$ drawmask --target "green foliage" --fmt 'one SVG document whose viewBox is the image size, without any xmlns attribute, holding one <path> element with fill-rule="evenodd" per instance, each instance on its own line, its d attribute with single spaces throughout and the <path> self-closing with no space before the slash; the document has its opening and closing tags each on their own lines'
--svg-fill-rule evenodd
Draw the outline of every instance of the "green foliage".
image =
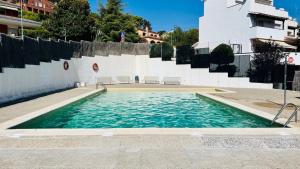
<svg viewBox="0 0 300 169">
<path fill-rule="evenodd" d="M 176 63 L 179 64 L 189 64 L 191 62 L 191 58 L 194 56 L 195 52 L 193 48 L 189 45 L 184 45 L 186 46 L 181 46 L 177 47 L 176 52 Z"/>
<path fill-rule="evenodd" d="M 78 41 L 83 40 L 90 40 L 94 37 L 95 31 L 94 33 L 95 22 L 94 18 L 90 15 L 90 8 L 89 4 L 87 0 L 60 0 L 55 8 L 53 13 L 48 20 L 43 23 L 43 25 L 52 37 L 62 39 L 66 36 L 68 40 L 74 40 Z"/>
<path fill-rule="evenodd" d="M 108 0 L 106 6 L 101 5 L 100 10 L 99 9 L 100 14 L 99 18 L 97 21 L 98 30 L 97 33 L 96 40 L 105 42 L 109 41 L 118 42 L 121 40 L 120 37 L 121 32 L 125 32 L 125 41 L 128 42 L 139 42 L 140 38 L 136 32 L 136 28 L 141 25 L 142 19 L 142 18 L 123 13 L 123 5 L 121 0 Z"/>
<path fill-rule="evenodd" d="M 164 40 L 169 43 L 175 46 L 181 46 L 190 45 L 190 46 L 198 42 L 199 32 L 198 34 L 198 29 L 191 29 L 187 31 L 183 31 L 180 27 L 177 27 L 173 32 L 169 33 L 167 33 L 167 35 Z"/>
<path fill-rule="evenodd" d="M 34 38 L 40 37 L 41 38 L 46 39 L 50 37 L 50 33 L 42 27 L 40 27 L 36 29 L 24 29 L 24 35 L 29 37 Z"/>
<path fill-rule="evenodd" d="M 198 42 L 199 40 L 199 30 L 197 29 L 191 29 L 187 31 L 184 33 L 184 38 L 182 43 L 185 45 L 192 45 Z"/>
<path fill-rule="evenodd" d="M 167 32 L 163 30 L 161 31 L 156 32 L 161 36 L 166 33 L 167 33 Z"/>
<path fill-rule="evenodd" d="M 166 43 L 162 43 L 160 44 L 153 44 L 151 47 L 150 54 L 150 58 L 157 58 L 161 57 L 163 59 L 161 60 L 167 61 L 171 60 L 171 59 L 173 56 L 174 50 L 172 46 L 170 44 Z"/>
<path fill-rule="evenodd" d="M 32 20 L 35 21 L 40 22 L 44 20 L 48 19 L 48 16 L 43 14 L 39 14 L 29 11 L 23 11 L 23 18 L 26 19 Z M 19 17 L 21 17 L 21 13 L 19 11 Z"/>
<path fill-rule="evenodd" d="M 251 81 L 260 82 L 271 82 L 272 71 L 275 66 L 279 64 L 282 58 L 283 60 L 284 56 L 284 55 L 281 48 L 275 43 L 271 41 L 267 42 L 269 43 L 265 43 L 258 45 L 260 46 L 255 47 L 255 54 L 251 63 L 252 70 L 249 70 L 248 73 L 251 79 Z"/>
<path fill-rule="evenodd" d="M 26 19 L 32 20 L 35 21 L 41 21 L 39 15 L 39 14 L 29 11 L 23 11 L 23 18 Z"/>
<path fill-rule="evenodd" d="M 139 16 L 135 16 L 133 15 L 131 16 L 133 20 L 133 21 L 137 28 L 142 29 L 146 29 L 147 26 L 150 31 L 152 30 L 152 26 L 150 22 L 150 21 L 147 20 Z"/>
<path fill-rule="evenodd" d="M 223 66 L 218 66 L 216 70 L 214 71 L 217 72 L 227 72 L 229 77 L 233 77 L 236 71 L 237 67 L 234 65 L 221 65 Z"/>
<path fill-rule="evenodd" d="M 229 45 L 223 44 L 221 44 L 214 49 L 211 54 L 211 63 L 221 65 L 227 65 L 234 62 L 234 54 L 232 49 Z"/>
</svg>

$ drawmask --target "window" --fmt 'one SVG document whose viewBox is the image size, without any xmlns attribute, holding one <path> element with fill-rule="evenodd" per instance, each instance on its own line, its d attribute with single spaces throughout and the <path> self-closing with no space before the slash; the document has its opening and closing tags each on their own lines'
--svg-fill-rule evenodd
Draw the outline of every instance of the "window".
<svg viewBox="0 0 300 169">
<path fill-rule="evenodd" d="M 7 34 L 8 30 L 8 26 L 6 25 L 4 25 L 0 24 L 0 33 L 2 33 Z"/>
<path fill-rule="evenodd" d="M 257 26 L 259 26 L 264 27 L 264 23 L 263 20 L 257 20 Z"/>
<path fill-rule="evenodd" d="M 242 53 L 242 45 L 240 44 L 231 44 L 231 48 L 232 48 L 234 53 L 237 54 Z"/>
<path fill-rule="evenodd" d="M 5 15 L 5 9 L 1 8 L 0 9 L 0 13 L 1 15 Z"/>
<path fill-rule="evenodd" d="M 267 5 L 272 5 L 272 0 L 255 0 L 255 2 L 260 4 Z"/>
</svg>

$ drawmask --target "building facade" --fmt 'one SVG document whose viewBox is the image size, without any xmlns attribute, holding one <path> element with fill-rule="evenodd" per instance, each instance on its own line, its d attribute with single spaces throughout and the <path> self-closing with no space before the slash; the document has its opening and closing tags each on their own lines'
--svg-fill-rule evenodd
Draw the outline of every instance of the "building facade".
<svg viewBox="0 0 300 169">
<path fill-rule="evenodd" d="M 270 40 L 287 49 L 295 50 L 298 37 L 298 25 L 297 21 L 289 16 L 288 12 L 283 9 L 276 9 L 273 0 L 204 0 L 204 16 L 199 18 L 199 41 L 195 46 L 195 48 L 202 49 L 209 49 L 210 52 L 212 50 L 217 46 L 222 43 L 231 45 L 235 53 L 250 53 L 254 51 L 255 46 Z"/>
<path fill-rule="evenodd" d="M 53 11 L 55 4 L 51 2 L 48 0 L 24 0 L 23 7 L 24 10 L 30 11 L 36 13 L 47 15 L 48 15 L 53 12 Z"/>
<path fill-rule="evenodd" d="M 163 41 L 160 35 L 158 34 L 160 33 L 153 32 L 148 29 L 150 28 L 145 28 L 147 29 L 138 29 L 137 31 L 138 35 L 142 38 L 148 43 L 162 43 Z"/>
<path fill-rule="evenodd" d="M 26 19 L 21 19 L 19 16 L 19 12 L 20 6 L 16 5 L 16 4 L 5 1 L 0 0 L 0 33 L 9 34 L 7 35 L 15 36 L 19 36 L 19 30 L 23 24 L 23 27 L 27 29 L 34 28 L 41 26 L 41 23 L 34 21 Z"/>
</svg>

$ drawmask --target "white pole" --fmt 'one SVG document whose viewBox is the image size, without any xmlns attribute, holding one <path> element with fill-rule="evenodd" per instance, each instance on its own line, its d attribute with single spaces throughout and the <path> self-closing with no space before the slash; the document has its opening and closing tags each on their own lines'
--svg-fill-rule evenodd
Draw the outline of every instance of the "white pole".
<svg viewBox="0 0 300 169">
<path fill-rule="evenodd" d="M 24 35 L 23 22 L 23 0 L 19 0 L 21 1 L 21 38 L 24 39 Z"/>
<path fill-rule="evenodd" d="M 284 73 L 284 105 L 288 104 L 287 103 L 287 58 L 288 54 L 283 55 L 285 56 L 285 60 Z"/>
</svg>

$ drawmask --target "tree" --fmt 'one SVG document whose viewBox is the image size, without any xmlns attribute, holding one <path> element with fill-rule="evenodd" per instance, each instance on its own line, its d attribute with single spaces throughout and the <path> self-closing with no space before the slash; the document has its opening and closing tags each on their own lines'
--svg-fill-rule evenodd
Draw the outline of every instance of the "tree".
<svg viewBox="0 0 300 169">
<path fill-rule="evenodd" d="M 142 27 L 140 28 L 144 29 L 148 28 L 150 30 L 148 31 L 152 31 L 152 26 L 150 22 L 151 21 L 149 21 L 145 19 L 143 19 L 142 22 Z"/>
<path fill-rule="evenodd" d="M 212 62 L 210 63 L 217 64 L 218 66 L 223 65 L 227 65 L 233 62 L 234 62 L 234 54 L 232 49 L 229 45 L 223 44 L 222 44 L 218 46 L 212 51 L 210 61 Z"/>
<path fill-rule="evenodd" d="M 92 40 L 94 32 L 95 22 L 90 14 L 90 8 L 89 4 L 87 0 L 60 0 L 57 5 L 54 9 L 54 12 L 50 16 L 50 17 L 47 21 L 42 24 L 51 35 L 52 37 L 62 39 L 66 36 L 68 40 L 74 40 L 78 41 L 83 40 Z"/>
<path fill-rule="evenodd" d="M 189 30 L 184 32 L 184 36 L 182 44 L 185 45 L 192 45 L 198 42 L 199 40 L 199 33 L 198 29 L 191 29 Z"/>
<path fill-rule="evenodd" d="M 50 37 L 50 35 L 48 31 L 42 26 L 41 27 L 28 29 L 25 28 L 24 31 L 24 35 L 29 37 L 34 38 L 40 37 L 41 38 L 45 38 L 45 39 Z M 41 22 L 45 21 L 48 17 L 46 15 L 40 14 L 35 13 L 30 11 L 23 11 L 23 18 L 39 22 Z"/>
<path fill-rule="evenodd" d="M 234 75 L 236 71 L 236 66 L 234 65 L 229 65 L 229 64 L 234 62 L 234 54 L 232 49 L 229 45 L 223 44 L 222 44 L 218 46 L 212 51 L 210 58 L 210 63 L 216 64 L 218 65 L 216 69 L 217 70 L 212 70 L 215 72 L 227 72 L 229 77 L 235 76 Z"/>
<path fill-rule="evenodd" d="M 167 33 L 167 32 L 163 30 L 161 31 L 156 32 L 161 36 L 166 33 Z"/>
<path fill-rule="evenodd" d="M 172 32 L 167 33 L 167 36 L 163 39 L 167 42 L 175 46 L 183 46 L 190 45 L 190 46 L 198 42 L 199 32 L 198 34 L 198 29 L 191 29 L 187 31 L 183 31 L 180 27 L 176 27 L 174 31 Z"/>
<path fill-rule="evenodd" d="M 284 55 L 281 48 L 275 42 L 271 41 L 267 42 L 269 43 L 263 43 L 257 46 L 255 46 L 255 52 L 252 62 L 251 60 L 251 65 L 252 69 L 248 71 L 248 75 L 250 76 L 251 80 L 251 81 L 262 82 L 271 82 L 272 70 L 276 65 L 280 64 L 281 59 L 283 59 Z"/>
<path fill-rule="evenodd" d="M 38 27 L 40 28 L 30 29 L 24 29 L 24 35 L 32 38 L 36 38 L 40 37 L 39 38 L 47 39 L 52 36 L 50 34 L 50 33 L 42 27 Z"/>
<path fill-rule="evenodd" d="M 97 33 L 97 37 L 96 40 L 105 42 L 109 41 L 118 42 L 121 40 L 120 35 L 121 32 L 125 32 L 125 41 L 130 42 L 139 42 L 141 39 L 136 32 L 136 29 L 140 23 L 141 22 L 142 22 L 140 18 L 128 14 L 124 14 L 123 11 L 123 5 L 121 0 L 108 0 L 106 6 L 101 5 L 99 11 L 100 14 L 99 19 L 97 22 L 98 29 Z"/>
<path fill-rule="evenodd" d="M 39 22 L 41 21 L 40 15 L 36 13 L 29 11 L 23 11 L 22 17 L 25 19 L 27 19 Z M 21 17 L 20 15 L 19 17 Z"/>
</svg>

